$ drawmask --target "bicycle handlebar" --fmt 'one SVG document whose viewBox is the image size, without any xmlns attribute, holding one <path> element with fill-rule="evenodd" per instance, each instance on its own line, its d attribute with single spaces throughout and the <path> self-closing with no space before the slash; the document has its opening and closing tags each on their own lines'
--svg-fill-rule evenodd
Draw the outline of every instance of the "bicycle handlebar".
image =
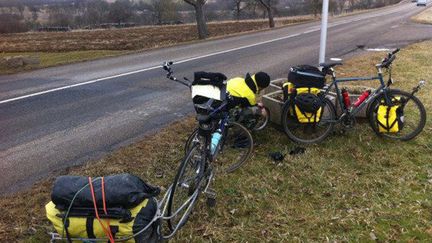
<svg viewBox="0 0 432 243">
<path fill-rule="evenodd" d="M 400 50 L 400 48 L 398 48 L 393 51 L 388 53 L 387 57 L 384 58 L 380 64 L 377 64 L 377 67 L 380 68 L 389 68 L 392 63 L 396 58 L 395 54 L 399 52 Z"/>
<path fill-rule="evenodd" d="M 191 82 L 185 77 L 181 80 L 177 79 L 173 74 L 173 72 L 171 68 L 171 64 L 172 65 L 175 63 L 172 61 L 167 61 L 162 64 L 162 68 L 166 71 L 167 71 L 167 73 L 166 77 L 169 79 L 179 83 L 186 86 L 190 88 L 191 86 Z"/>
<path fill-rule="evenodd" d="M 398 48 L 391 53 L 393 55 L 400 51 L 400 48 Z"/>
</svg>

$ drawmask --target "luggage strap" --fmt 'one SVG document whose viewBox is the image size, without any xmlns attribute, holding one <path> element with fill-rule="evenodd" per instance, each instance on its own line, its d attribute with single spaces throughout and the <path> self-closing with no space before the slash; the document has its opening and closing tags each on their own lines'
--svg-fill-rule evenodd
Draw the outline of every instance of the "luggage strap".
<svg viewBox="0 0 432 243">
<path fill-rule="evenodd" d="M 93 201 L 95 213 L 97 219 L 103 230 L 108 238 L 110 243 L 114 243 L 115 241 L 113 236 L 111 230 L 109 223 L 109 220 L 107 220 L 107 225 L 104 225 L 102 221 L 99 216 L 96 199 L 91 177 L 89 177 L 88 180 L 89 180 L 89 184 Z M 104 181 L 104 177 L 101 177 L 102 192 L 103 204 L 105 214 L 107 214 L 106 207 L 105 198 Z"/>
<path fill-rule="evenodd" d="M 392 107 L 393 106 L 387 106 L 386 114 L 385 121 L 386 119 L 386 124 L 381 123 L 377 118 L 377 121 L 378 125 L 385 129 L 387 132 L 391 132 L 390 131 L 398 121 L 397 113 L 396 116 L 395 122 L 394 120 L 390 125 L 389 121 L 389 117 L 388 119 L 390 112 L 390 111 Z"/>
</svg>

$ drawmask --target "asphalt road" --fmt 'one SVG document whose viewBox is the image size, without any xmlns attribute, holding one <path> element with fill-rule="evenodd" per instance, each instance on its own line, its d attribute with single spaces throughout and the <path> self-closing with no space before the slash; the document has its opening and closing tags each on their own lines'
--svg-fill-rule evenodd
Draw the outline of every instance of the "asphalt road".
<svg viewBox="0 0 432 243">
<path fill-rule="evenodd" d="M 192 76 L 193 72 L 202 70 L 225 73 L 227 76 L 242 75 L 246 72 L 266 71 L 274 78 L 285 77 L 290 66 L 304 63 L 317 64 L 320 37 L 319 22 L 314 22 L 268 31 L 144 52 L 131 55 L 51 68 L 16 75 L 0 76 L 0 170 L 2 174 L 0 181 L 0 193 L 8 193 L 27 186 L 50 173 L 100 157 L 120 147 L 144 138 L 144 135 L 156 130 L 175 120 L 179 119 L 192 111 L 188 90 L 184 87 L 166 80 L 160 65 L 164 60 L 173 60 L 179 63 L 174 67 L 178 76 Z M 359 51 L 357 46 L 362 45 L 370 48 L 385 47 L 401 47 L 410 43 L 432 38 L 432 27 L 410 22 L 409 17 L 424 9 L 416 7 L 414 3 L 404 3 L 381 10 L 356 15 L 332 19 L 329 25 L 327 52 L 327 57 L 346 57 Z"/>
</svg>

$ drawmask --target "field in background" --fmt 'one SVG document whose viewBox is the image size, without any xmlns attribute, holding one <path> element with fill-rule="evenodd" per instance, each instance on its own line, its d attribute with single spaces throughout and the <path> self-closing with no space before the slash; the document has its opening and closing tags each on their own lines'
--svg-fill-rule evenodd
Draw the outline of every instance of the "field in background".
<svg viewBox="0 0 432 243">
<path fill-rule="evenodd" d="M 268 153 L 276 151 L 287 153 L 295 146 L 279 131 L 273 128 L 254 134 L 256 148 L 253 157 L 240 170 L 228 175 L 217 174 L 214 185 L 218 201 L 215 208 L 207 208 L 204 199 L 200 202 L 190 220 L 172 242 L 258 242 L 263 240 L 276 242 L 289 241 L 432 241 L 432 164 L 432 128 L 429 120 L 424 130 L 415 140 L 407 142 L 388 141 L 377 137 L 367 124 L 361 123 L 351 132 L 343 134 L 336 133 L 321 144 L 307 147 L 304 154 L 294 156 L 288 155 L 282 163 L 276 164 L 269 159 Z M 175 123 L 138 143 L 121 149 L 98 161 L 92 161 L 81 167 L 69 169 L 65 174 L 96 176 L 125 172 L 136 174 L 152 184 L 167 188 L 173 177 L 183 153 L 183 144 L 195 125 L 194 119 L 190 118 Z M 45 218 L 44 205 L 49 201 L 53 177 L 36 184 L 31 190 L 0 199 L 0 239 L 7 241 L 48 242 L 46 232 L 53 229 Z M 395 88 L 410 90 L 421 79 L 427 80 L 427 85 L 418 95 L 424 104 L 429 115 L 432 108 L 431 84 L 432 78 L 429 62 L 432 58 L 432 41 L 407 46 L 398 54 L 394 67 Z M 375 74 L 374 66 L 386 53 L 366 53 L 347 61 L 344 66 L 336 68 L 340 76 Z"/>
<path fill-rule="evenodd" d="M 0 65 L 0 74 L 10 74 L 15 73 L 19 71 L 24 71 L 31 70 L 37 68 L 43 68 L 55 66 L 65 64 L 98 59 L 98 58 L 115 56 L 124 54 L 129 53 L 129 51 L 109 50 L 95 50 L 91 51 L 80 51 L 58 52 L 18 52 L 0 53 L 0 58 L 9 57 L 15 57 L 22 56 L 39 58 L 40 64 L 27 65 L 22 67 L 16 68 L 12 68 L 5 66 Z"/>
<path fill-rule="evenodd" d="M 65 32 L 39 32 L 10 34 L 0 35 L 0 58 L 23 55 L 28 56 L 36 56 L 40 57 L 40 64 L 14 68 L 4 66 L 0 66 L 0 74 L 8 74 L 28 70 L 53 66 L 87 60 L 92 60 L 103 57 L 125 54 L 134 51 L 165 47 L 198 40 L 196 33 L 196 25 L 191 24 L 182 25 L 152 26 L 120 29 L 79 31 Z M 210 34 L 210 38 L 214 38 L 259 30 L 268 29 L 268 24 L 267 20 L 262 19 L 258 20 L 213 22 L 208 24 Z M 313 16 L 301 16 L 299 17 L 278 18 L 275 20 L 277 26 L 285 26 L 290 24 L 311 21 L 315 19 Z"/>
<path fill-rule="evenodd" d="M 419 23 L 428 24 L 432 24 L 432 8 L 430 7 L 427 8 L 427 9 L 423 11 L 419 14 L 415 16 L 412 17 L 412 20 Z"/>
<path fill-rule="evenodd" d="M 197 40 L 196 29 L 196 25 L 189 24 L 183 25 L 151 26 L 120 29 L 98 30 L 63 32 L 41 32 L 10 34 L 0 35 L 0 52 L 59 52 L 72 51 L 95 50 L 140 50 L 165 46 L 196 40 Z M 253 21 L 238 21 L 212 22 L 208 24 L 210 37 L 215 37 L 268 28 L 268 22 L 265 20 L 255 20 Z M 305 16 L 301 17 L 283 18 L 275 20 L 278 26 L 283 26 L 288 24 L 314 20 L 313 16 Z"/>
</svg>

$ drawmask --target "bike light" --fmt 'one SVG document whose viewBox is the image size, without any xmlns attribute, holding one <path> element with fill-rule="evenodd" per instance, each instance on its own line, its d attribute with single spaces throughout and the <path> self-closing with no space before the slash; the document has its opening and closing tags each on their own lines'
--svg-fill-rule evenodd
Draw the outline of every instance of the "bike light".
<svg viewBox="0 0 432 243">
<path fill-rule="evenodd" d="M 420 80 L 419 85 L 419 87 L 423 87 L 424 86 L 426 81 L 424 80 Z"/>
</svg>

